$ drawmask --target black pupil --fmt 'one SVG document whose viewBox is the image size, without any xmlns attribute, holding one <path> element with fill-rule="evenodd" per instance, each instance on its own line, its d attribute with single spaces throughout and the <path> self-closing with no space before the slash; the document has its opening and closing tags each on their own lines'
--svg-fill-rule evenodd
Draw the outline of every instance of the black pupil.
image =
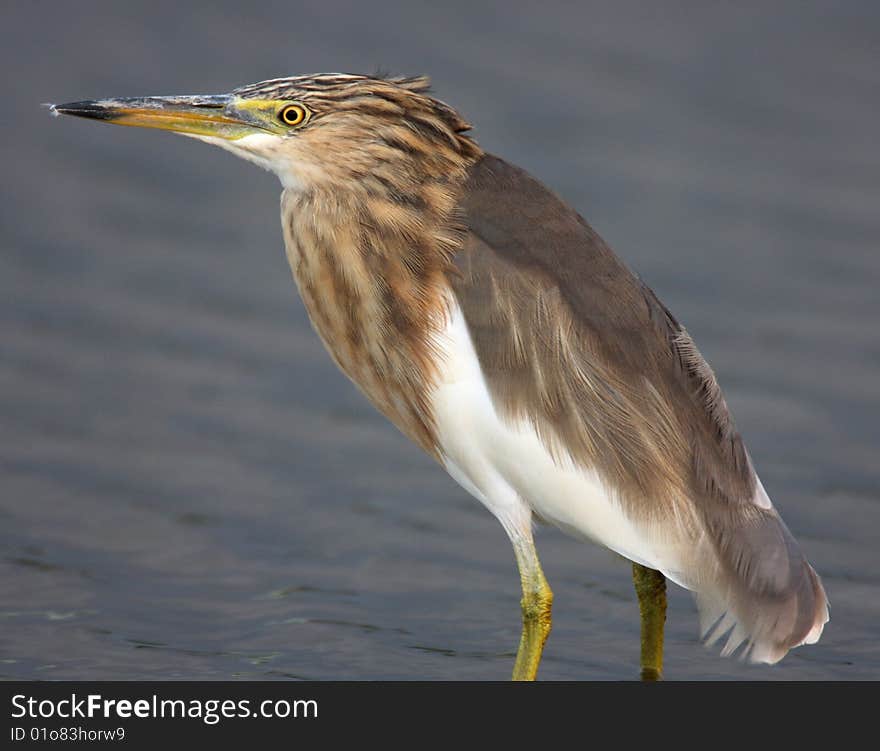
<svg viewBox="0 0 880 751">
<path fill-rule="evenodd" d="M 298 108 L 290 107 L 283 112 L 283 118 L 287 124 L 296 124 L 301 118 L 301 114 Z"/>
</svg>

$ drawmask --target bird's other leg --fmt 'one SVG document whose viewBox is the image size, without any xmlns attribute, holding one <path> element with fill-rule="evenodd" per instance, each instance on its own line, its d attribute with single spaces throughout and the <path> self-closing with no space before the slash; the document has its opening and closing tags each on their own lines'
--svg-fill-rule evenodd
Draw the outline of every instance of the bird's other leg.
<svg viewBox="0 0 880 751">
<path fill-rule="evenodd" d="M 513 536 L 512 540 L 522 583 L 522 633 L 512 677 L 513 681 L 534 681 L 536 677 L 544 646 L 551 628 L 551 612 L 553 595 L 542 570 L 530 531 L 527 535 Z"/>
<path fill-rule="evenodd" d="M 633 562 L 633 580 L 638 598 L 641 621 L 641 680 L 646 681 L 662 680 L 664 628 L 666 617 L 666 580 L 664 575 L 660 572 Z"/>
</svg>

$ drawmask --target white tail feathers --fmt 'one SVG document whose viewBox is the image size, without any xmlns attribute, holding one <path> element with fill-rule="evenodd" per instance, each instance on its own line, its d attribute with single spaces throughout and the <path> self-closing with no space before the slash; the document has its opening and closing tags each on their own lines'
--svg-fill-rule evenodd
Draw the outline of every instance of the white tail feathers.
<svg viewBox="0 0 880 751">
<path fill-rule="evenodd" d="M 730 590 L 724 593 L 696 592 L 695 596 L 700 612 L 700 634 L 707 646 L 713 646 L 726 636 L 721 652 L 721 656 L 731 656 L 739 651 L 739 658 L 755 663 L 774 664 L 783 658 L 791 648 L 817 642 L 829 617 L 827 597 L 818 576 L 810 565 L 804 560 L 800 583 L 786 599 L 747 598 Z"/>
</svg>

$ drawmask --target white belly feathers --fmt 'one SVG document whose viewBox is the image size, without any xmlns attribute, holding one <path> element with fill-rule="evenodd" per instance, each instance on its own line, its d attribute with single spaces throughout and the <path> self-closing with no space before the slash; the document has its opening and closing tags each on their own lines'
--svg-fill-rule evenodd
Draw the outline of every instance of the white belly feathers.
<svg viewBox="0 0 880 751">
<path fill-rule="evenodd" d="M 533 512 L 546 521 L 577 537 L 592 539 L 634 561 L 675 575 L 675 561 L 667 560 L 669 549 L 659 550 L 626 516 L 614 496 L 595 473 L 576 466 L 569 460 L 554 460 L 529 422 L 512 423 L 498 414 L 492 401 L 461 310 L 453 300 L 447 326 L 437 337 L 437 346 L 443 357 L 439 382 L 432 400 L 438 438 L 447 472 L 461 485 L 484 504 L 499 520 L 510 536 L 529 528 Z"/>
</svg>

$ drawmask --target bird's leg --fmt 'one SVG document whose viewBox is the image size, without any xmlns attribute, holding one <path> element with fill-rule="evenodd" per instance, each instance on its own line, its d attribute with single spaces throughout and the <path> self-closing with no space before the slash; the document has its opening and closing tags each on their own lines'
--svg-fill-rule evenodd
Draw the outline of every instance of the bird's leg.
<svg viewBox="0 0 880 751">
<path fill-rule="evenodd" d="M 664 627 L 666 616 L 666 580 L 664 575 L 660 572 L 633 562 L 633 579 L 638 599 L 641 618 L 641 680 L 646 681 L 656 681 L 662 679 Z"/>
<path fill-rule="evenodd" d="M 513 681 L 534 681 L 536 677 L 544 646 L 551 628 L 551 613 L 553 594 L 544 576 L 530 533 L 527 537 L 513 538 L 513 544 L 521 579 L 523 595 L 521 602 L 523 623 L 521 638 L 512 677 Z"/>
</svg>

